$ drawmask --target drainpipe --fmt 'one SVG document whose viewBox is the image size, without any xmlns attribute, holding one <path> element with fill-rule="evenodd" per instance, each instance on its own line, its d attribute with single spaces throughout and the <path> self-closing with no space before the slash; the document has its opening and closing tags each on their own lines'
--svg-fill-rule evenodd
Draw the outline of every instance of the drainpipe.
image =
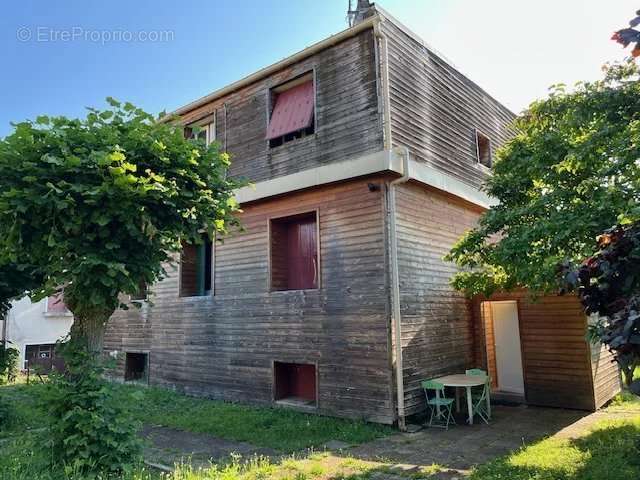
<svg viewBox="0 0 640 480">
<path fill-rule="evenodd" d="M 398 427 L 402 431 L 406 430 L 405 415 L 402 340 L 398 258 L 396 218 L 396 186 L 408 181 L 410 177 L 409 166 L 409 152 L 407 147 L 398 147 L 403 156 L 403 176 L 389 183 L 389 201 L 388 212 L 390 228 L 389 237 L 389 243 L 391 270 L 392 328 L 394 337 L 395 355 Z M 373 26 L 375 37 L 380 40 L 380 63 L 381 91 L 378 96 L 382 99 L 383 111 L 383 124 L 384 150 L 391 151 L 392 147 L 391 112 L 391 106 L 389 90 L 388 39 L 381 28 L 382 21 L 379 15 Z"/>
<path fill-rule="evenodd" d="M 389 207 L 390 229 L 389 237 L 390 245 L 390 253 L 392 281 L 391 289 L 392 305 L 392 325 L 394 333 L 395 352 L 396 362 L 396 381 L 398 416 L 398 426 L 401 431 L 406 430 L 405 417 L 404 394 L 403 363 L 402 337 L 401 320 L 401 307 L 398 258 L 398 248 L 396 218 L 396 187 L 407 182 L 410 178 L 409 163 L 409 151 L 407 147 L 398 147 L 403 157 L 403 176 L 394 180 L 389 185 Z"/>
<path fill-rule="evenodd" d="M 391 108 L 389 92 L 389 79 L 388 56 L 388 38 L 381 29 L 382 21 L 378 15 L 374 24 L 373 23 L 374 34 L 376 38 L 380 39 L 380 63 L 381 89 L 380 96 L 382 97 L 383 109 L 383 122 L 384 150 L 391 150 L 392 146 L 391 119 Z"/>
</svg>

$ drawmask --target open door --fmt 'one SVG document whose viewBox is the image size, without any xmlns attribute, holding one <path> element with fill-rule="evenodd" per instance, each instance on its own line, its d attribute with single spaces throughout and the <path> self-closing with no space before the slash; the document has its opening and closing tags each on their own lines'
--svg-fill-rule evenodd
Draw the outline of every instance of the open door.
<svg viewBox="0 0 640 480">
<path fill-rule="evenodd" d="M 502 392 L 525 396 L 520 336 L 517 301 L 496 301 L 490 302 L 492 311 L 498 390 Z"/>
</svg>

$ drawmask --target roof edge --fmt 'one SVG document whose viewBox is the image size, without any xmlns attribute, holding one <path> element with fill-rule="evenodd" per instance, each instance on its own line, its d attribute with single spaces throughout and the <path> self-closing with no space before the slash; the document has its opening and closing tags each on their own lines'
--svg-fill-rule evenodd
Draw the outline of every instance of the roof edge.
<svg viewBox="0 0 640 480">
<path fill-rule="evenodd" d="M 245 77 L 185 105 L 171 112 L 164 117 L 165 121 L 188 112 L 258 81 L 271 74 L 281 70 L 292 64 L 296 63 L 318 52 L 326 49 L 337 43 L 354 36 L 365 30 L 372 28 L 379 18 L 377 14 L 372 16 L 352 27 L 346 29 L 322 40 L 298 52 L 275 63 L 261 69 Z"/>
<path fill-rule="evenodd" d="M 510 113 L 514 118 L 519 116 L 514 112 L 501 101 L 481 86 L 453 62 L 453 61 L 440 51 L 429 44 L 421 37 L 407 26 L 383 8 L 376 4 L 374 7 L 376 11 L 376 16 L 380 16 L 382 20 L 387 20 L 394 24 L 399 29 L 413 40 L 421 45 L 435 55 L 474 85 L 483 93 Z"/>
</svg>

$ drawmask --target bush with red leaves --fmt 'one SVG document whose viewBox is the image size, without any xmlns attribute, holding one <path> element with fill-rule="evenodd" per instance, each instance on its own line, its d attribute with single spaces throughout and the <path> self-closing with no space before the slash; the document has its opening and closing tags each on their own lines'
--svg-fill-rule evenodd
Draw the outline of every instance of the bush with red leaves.
<svg viewBox="0 0 640 480">
<path fill-rule="evenodd" d="M 590 333 L 601 341 L 611 350 L 624 373 L 628 384 L 635 393 L 640 394 L 640 380 L 632 381 L 634 369 L 640 365 L 640 221 L 629 225 L 618 225 L 601 234 L 597 240 L 598 251 L 577 269 L 566 269 L 565 278 L 570 289 L 577 291 L 586 313 L 597 315 L 597 321 L 592 325 Z"/>
<path fill-rule="evenodd" d="M 640 56 L 640 32 L 633 27 L 640 25 L 640 9 L 636 13 L 636 17 L 629 22 L 630 27 L 616 31 L 611 38 L 613 40 L 622 45 L 626 48 L 630 44 L 635 44 L 635 45 L 631 53 L 634 58 Z"/>
</svg>

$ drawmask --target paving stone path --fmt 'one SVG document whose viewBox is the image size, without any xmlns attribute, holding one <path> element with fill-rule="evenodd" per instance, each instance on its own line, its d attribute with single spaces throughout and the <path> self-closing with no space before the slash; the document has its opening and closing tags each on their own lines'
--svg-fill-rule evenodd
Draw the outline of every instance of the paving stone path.
<svg viewBox="0 0 640 480">
<path fill-rule="evenodd" d="M 422 429 L 414 433 L 399 433 L 361 445 L 350 447 L 340 442 L 328 442 L 325 448 L 335 457 L 349 457 L 384 464 L 384 469 L 371 475 L 372 480 L 396 480 L 405 479 L 422 468 L 434 465 L 446 466 L 446 470 L 434 475 L 433 479 L 451 480 L 465 477 L 473 466 L 487 462 L 498 456 L 507 454 L 525 445 L 545 437 L 555 435 L 565 438 L 575 438 L 583 434 L 597 421 L 610 418 L 626 418 L 639 415 L 640 411 L 634 412 L 613 412 L 603 411 L 590 414 L 579 411 L 522 406 L 510 407 L 497 405 L 490 425 L 479 423 L 468 427 L 462 418 L 458 424 L 447 431 L 439 429 Z M 142 434 L 153 444 L 147 449 L 147 458 L 152 463 L 169 465 L 189 457 L 194 465 L 201 465 L 223 461 L 236 452 L 246 458 L 255 455 L 271 457 L 275 461 L 283 457 L 274 450 L 255 447 L 249 444 L 224 440 L 204 434 L 195 434 L 162 427 L 146 427 Z"/>
</svg>

